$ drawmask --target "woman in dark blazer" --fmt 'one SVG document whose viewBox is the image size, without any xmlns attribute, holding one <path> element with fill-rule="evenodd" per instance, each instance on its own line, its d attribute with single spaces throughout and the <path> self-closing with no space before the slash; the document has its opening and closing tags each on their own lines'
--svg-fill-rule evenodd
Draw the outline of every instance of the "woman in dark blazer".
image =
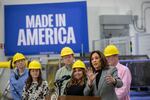
<svg viewBox="0 0 150 100">
<path fill-rule="evenodd" d="M 99 51 L 93 51 L 90 56 L 90 64 L 92 69 L 87 71 L 87 75 L 88 79 L 86 86 L 84 90 L 84 95 L 100 96 L 102 100 L 118 100 L 115 92 L 115 88 L 118 87 L 116 88 L 122 87 L 123 84 L 121 80 L 118 76 L 117 73 L 117 69 L 114 67 L 109 67 L 106 59 L 103 53 Z"/>
</svg>

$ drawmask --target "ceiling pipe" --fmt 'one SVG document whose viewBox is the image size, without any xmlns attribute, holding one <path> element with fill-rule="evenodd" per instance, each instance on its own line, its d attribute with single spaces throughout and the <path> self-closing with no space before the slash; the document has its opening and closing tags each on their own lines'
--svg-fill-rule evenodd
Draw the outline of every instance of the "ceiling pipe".
<svg viewBox="0 0 150 100">
<path fill-rule="evenodd" d="M 141 25 L 139 28 L 137 21 L 138 23 L 138 17 L 136 16 L 133 17 L 133 23 L 134 29 L 138 32 L 146 32 L 146 15 L 145 17 L 146 13 L 146 10 L 150 8 L 150 7 L 148 7 L 144 8 L 145 3 L 146 4 L 149 4 L 150 2 L 150 1 L 144 1 L 143 3 L 142 1 L 141 8 Z"/>
<path fill-rule="evenodd" d="M 141 8 L 141 28 L 145 29 L 143 28 L 147 27 L 145 25 L 145 18 L 144 15 L 145 17 L 145 12 L 144 12 L 146 8 L 144 10 L 144 5 L 147 4 L 149 4 L 150 2 L 150 1 L 144 1 L 143 3 L 142 1 Z"/>
<path fill-rule="evenodd" d="M 146 7 L 144 10 L 144 26 L 146 32 L 146 12 L 149 8 L 150 10 L 150 7 Z"/>
</svg>

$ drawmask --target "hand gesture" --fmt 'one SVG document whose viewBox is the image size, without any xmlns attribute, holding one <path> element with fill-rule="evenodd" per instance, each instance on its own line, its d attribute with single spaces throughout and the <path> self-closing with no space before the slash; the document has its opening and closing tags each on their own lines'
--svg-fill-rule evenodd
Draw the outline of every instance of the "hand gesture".
<svg viewBox="0 0 150 100">
<path fill-rule="evenodd" d="M 107 83 L 108 84 L 115 84 L 116 82 L 115 77 L 114 79 L 111 75 L 107 75 L 106 77 L 105 75 L 105 79 Z"/>
<path fill-rule="evenodd" d="M 88 81 L 87 82 L 89 86 L 91 86 L 93 82 L 96 77 L 96 75 L 99 73 L 93 73 L 92 69 L 87 69 L 86 73 L 87 75 Z"/>
</svg>

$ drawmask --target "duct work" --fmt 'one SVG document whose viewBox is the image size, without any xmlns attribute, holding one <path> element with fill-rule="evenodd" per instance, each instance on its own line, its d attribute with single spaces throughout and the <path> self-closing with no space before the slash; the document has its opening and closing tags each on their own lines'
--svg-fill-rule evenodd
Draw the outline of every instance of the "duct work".
<svg viewBox="0 0 150 100">
<path fill-rule="evenodd" d="M 146 32 L 146 12 L 149 8 L 150 10 L 150 7 L 146 6 L 146 4 L 150 4 L 150 1 L 144 1 L 143 3 L 142 1 L 141 8 L 141 25 L 139 28 L 137 21 L 138 23 L 138 16 L 133 16 L 133 25 L 136 31 L 139 32 Z"/>
</svg>

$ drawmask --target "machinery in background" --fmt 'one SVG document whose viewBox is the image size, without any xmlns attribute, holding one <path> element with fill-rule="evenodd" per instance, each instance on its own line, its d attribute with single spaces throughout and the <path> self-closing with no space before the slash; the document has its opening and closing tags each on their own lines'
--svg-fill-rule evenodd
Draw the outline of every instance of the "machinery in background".
<svg viewBox="0 0 150 100">
<path fill-rule="evenodd" d="M 134 26 L 135 18 L 133 15 L 100 15 L 99 19 L 100 23 L 100 39 L 96 40 L 92 40 L 92 50 L 99 50 L 103 51 L 104 48 L 109 44 L 115 44 L 118 48 L 120 52 L 121 55 L 148 55 L 150 58 L 150 48 L 149 44 L 150 40 L 150 34 L 145 31 L 144 30 L 146 30 L 146 28 L 142 29 L 143 31 L 137 31 L 135 30 L 133 26 Z"/>
<path fill-rule="evenodd" d="M 142 90 L 143 88 L 148 89 L 149 89 L 150 85 L 150 74 L 149 76 L 150 68 L 150 58 L 149 60 L 148 56 L 144 55 L 121 55 L 120 57 L 119 55 L 120 61 L 120 62 L 128 67 L 129 67 L 130 70 L 133 78 L 132 79 L 131 89 Z M 42 67 L 42 73 L 44 77 L 44 79 L 46 79 L 48 81 L 51 92 L 51 96 L 52 95 L 56 96 L 57 95 L 55 91 L 55 83 L 54 85 L 55 75 L 56 71 L 60 68 L 59 67 L 63 65 L 63 64 L 60 59 L 49 59 L 47 63 L 43 64 L 42 65 L 43 69 Z M 89 60 L 89 58 L 90 54 L 88 53 L 89 54 L 84 54 L 84 56 L 80 57 L 82 56 L 75 56 L 75 59 L 80 59 L 84 61 L 86 65 L 86 67 L 90 67 Z M 7 92 L 9 92 L 9 86 L 8 84 L 7 88 L 5 83 L 6 90 L 5 88 L 5 91 L 3 91 L 3 95 L 6 95 L 7 97 Z"/>
<path fill-rule="evenodd" d="M 148 56 L 146 55 L 129 55 L 127 56 L 120 56 L 120 60 L 121 58 L 120 62 L 129 68 L 131 72 L 132 77 L 131 88 L 131 89 L 140 91 L 145 90 L 143 91 L 148 90 L 150 89 L 150 74 L 149 76 L 150 68 L 150 60 Z"/>
<path fill-rule="evenodd" d="M 98 18 L 100 18 L 100 39 L 98 40 L 93 40 L 92 43 L 92 47 L 93 45 L 92 49 L 94 50 L 98 50 L 96 49 L 103 51 L 104 48 L 109 44 L 115 44 L 119 49 L 121 55 L 131 55 L 132 53 L 132 43 L 130 35 L 130 26 L 128 25 L 132 24 L 132 16 L 130 15 L 102 15 Z"/>
<path fill-rule="evenodd" d="M 120 58 L 120 62 L 125 65 L 130 69 L 132 77 L 131 89 L 140 90 L 145 89 L 149 89 L 150 87 L 150 74 L 149 76 L 150 68 L 150 60 L 148 56 L 146 55 L 120 55 L 119 58 Z M 59 62 L 62 62 L 58 59 L 54 59 L 56 60 L 50 60 L 48 61 L 48 65 L 46 67 L 46 72 L 47 80 L 48 80 L 51 91 L 52 94 L 55 90 L 54 89 L 55 87 L 54 82 L 55 74 L 57 70 L 59 67 Z M 86 65 L 86 67 L 90 67 L 89 60 L 89 54 L 85 54 L 84 57 L 75 57 L 75 59 L 79 59 L 83 60 Z M 61 63 L 61 64 L 62 65 L 64 63 Z"/>
</svg>

